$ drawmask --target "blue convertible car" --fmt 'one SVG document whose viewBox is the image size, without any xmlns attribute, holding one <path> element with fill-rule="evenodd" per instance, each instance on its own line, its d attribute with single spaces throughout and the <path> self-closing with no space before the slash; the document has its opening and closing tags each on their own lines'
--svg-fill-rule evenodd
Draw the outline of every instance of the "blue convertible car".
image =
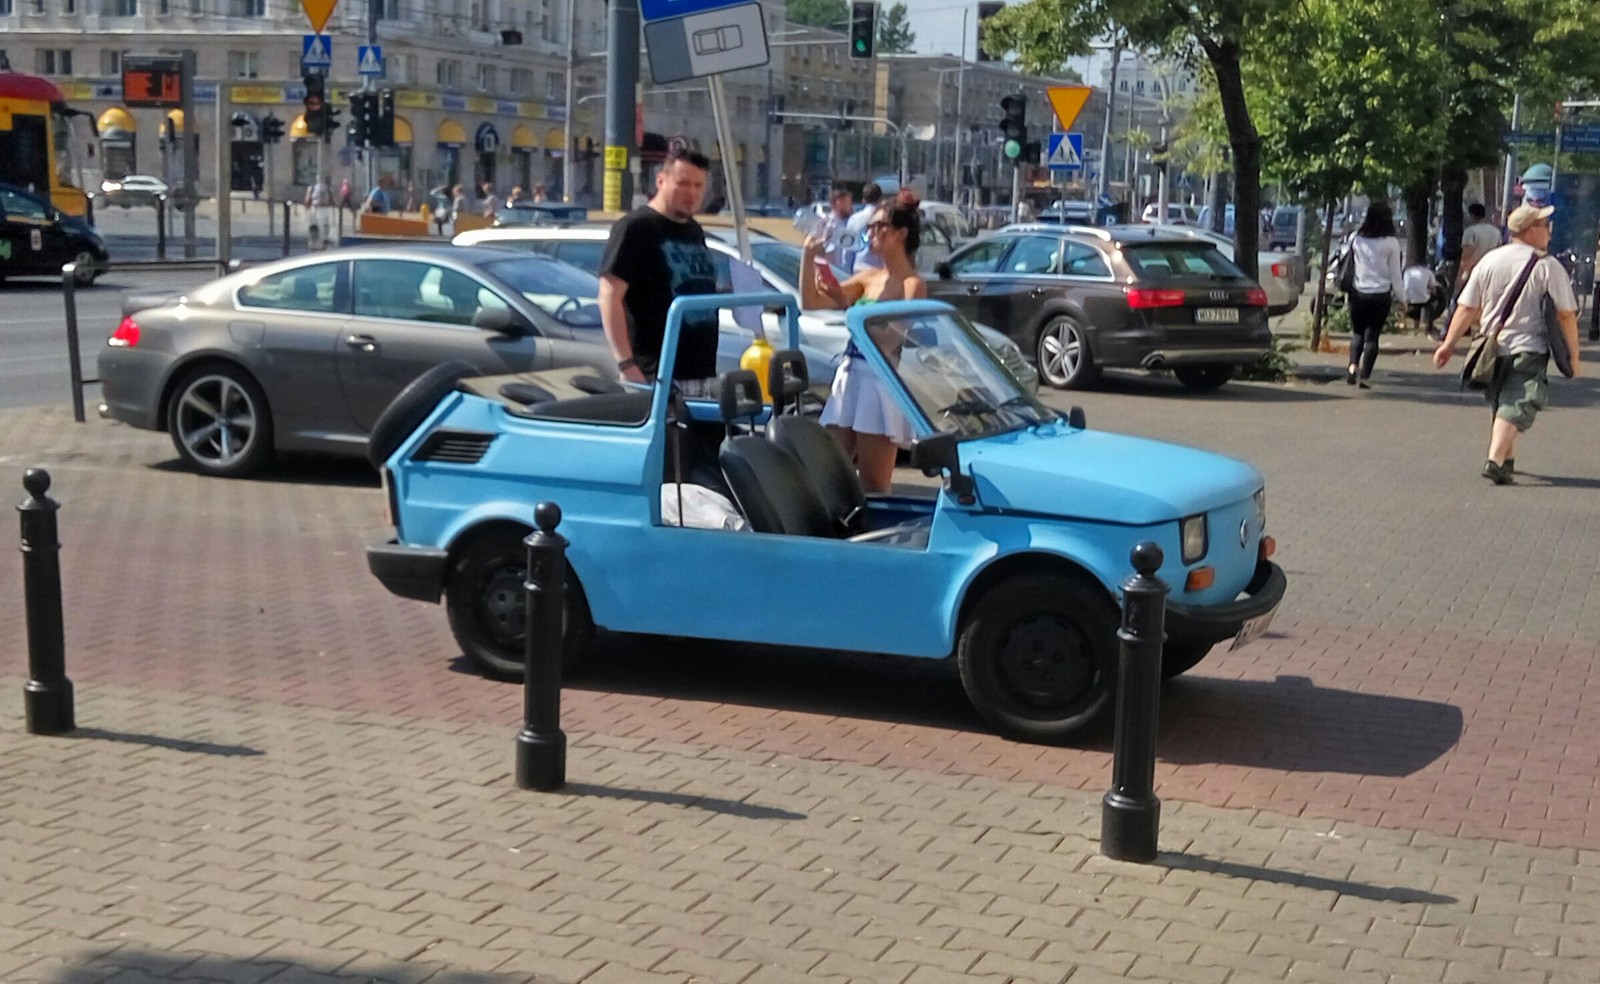
<svg viewBox="0 0 1600 984">
<path fill-rule="evenodd" d="M 1260 635 L 1284 593 L 1286 577 L 1270 558 L 1262 477 L 1246 464 L 1204 451 L 1086 429 L 1079 411 L 1065 417 L 1040 403 L 1011 377 L 965 321 L 946 304 L 916 300 L 857 306 L 847 318 L 854 345 L 915 429 L 912 464 L 943 482 L 923 495 L 866 496 L 840 446 L 792 400 L 807 385 L 803 358 L 782 352 L 773 359 L 767 406 L 750 372 L 724 376 L 721 401 L 683 400 L 673 386 L 625 387 L 578 368 L 484 378 L 446 366 L 422 376 L 396 400 L 372 434 L 396 536 L 369 548 L 369 568 L 396 595 L 445 604 L 455 636 L 469 658 L 492 674 L 520 674 L 525 636 L 522 540 L 541 499 L 559 503 L 570 548 L 564 656 L 579 655 L 596 626 L 618 631 L 954 659 L 973 705 L 999 732 L 1023 740 L 1058 743 L 1091 724 L 1109 709 L 1116 678 L 1118 591 L 1134 544 L 1151 539 L 1166 552 L 1160 575 L 1171 585 L 1164 672 L 1183 673 L 1222 640 L 1240 645 Z M 799 334 L 793 301 L 777 294 L 679 299 L 669 316 L 661 373 L 668 378 L 684 313 L 738 304 L 788 308 L 792 347 Z"/>
</svg>

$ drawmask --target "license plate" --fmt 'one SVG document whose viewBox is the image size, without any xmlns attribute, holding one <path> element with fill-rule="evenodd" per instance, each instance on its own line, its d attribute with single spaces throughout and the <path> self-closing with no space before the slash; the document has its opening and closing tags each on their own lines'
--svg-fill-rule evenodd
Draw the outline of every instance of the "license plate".
<svg viewBox="0 0 1600 984">
<path fill-rule="evenodd" d="M 1265 634 L 1272 622 L 1275 613 L 1275 609 L 1262 615 L 1247 620 L 1235 637 L 1229 649 L 1230 653 L 1258 639 Z"/>
<path fill-rule="evenodd" d="M 1238 323 L 1240 319 L 1238 308 L 1206 307 L 1196 309 L 1195 316 L 1196 323 Z"/>
</svg>

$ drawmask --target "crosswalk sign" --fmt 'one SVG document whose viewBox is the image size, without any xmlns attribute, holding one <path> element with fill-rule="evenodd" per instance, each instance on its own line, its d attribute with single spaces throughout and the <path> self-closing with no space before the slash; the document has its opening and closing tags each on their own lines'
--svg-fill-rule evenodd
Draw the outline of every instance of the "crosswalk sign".
<svg viewBox="0 0 1600 984">
<path fill-rule="evenodd" d="M 1070 171 L 1081 170 L 1083 166 L 1083 137 L 1081 133 L 1050 134 L 1050 139 L 1046 164 L 1049 169 Z"/>
<path fill-rule="evenodd" d="M 384 73 L 381 45 L 360 45 L 358 55 L 358 72 L 361 76 L 382 77 Z"/>
<path fill-rule="evenodd" d="M 303 42 L 301 64 L 303 68 L 313 68 L 330 69 L 332 65 L 331 46 L 331 41 L 328 36 L 320 34 L 303 35 Z"/>
</svg>

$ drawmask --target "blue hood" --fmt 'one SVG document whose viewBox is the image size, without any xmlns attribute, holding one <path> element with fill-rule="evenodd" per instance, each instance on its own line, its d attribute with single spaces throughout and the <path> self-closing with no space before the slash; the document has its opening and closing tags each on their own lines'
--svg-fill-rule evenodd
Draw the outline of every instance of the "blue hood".
<svg viewBox="0 0 1600 984">
<path fill-rule="evenodd" d="M 1210 452 L 1152 440 L 1090 430 L 1076 431 L 1061 423 L 961 443 L 961 464 L 974 478 L 982 507 L 1135 525 L 1150 525 L 1175 520 L 1247 499 L 1264 484 L 1259 472 L 1243 462 Z"/>
</svg>

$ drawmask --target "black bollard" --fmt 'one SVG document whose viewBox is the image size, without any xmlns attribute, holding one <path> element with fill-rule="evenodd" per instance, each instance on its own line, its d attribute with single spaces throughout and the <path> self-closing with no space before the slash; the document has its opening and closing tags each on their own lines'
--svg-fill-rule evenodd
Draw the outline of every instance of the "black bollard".
<svg viewBox="0 0 1600 984">
<path fill-rule="evenodd" d="M 26 470 L 22 483 L 30 496 L 19 504 L 25 604 L 25 614 L 29 659 L 29 679 L 24 688 L 26 725 L 28 733 L 50 735 L 67 733 L 75 729 L 73 685 L 64 672 L 64 630 L 56 514 L 60 505 L 46 494 L 52 481 L 44 469 L 34 468 Z"/>
<path fill-rule="evenodd" d="M 1600 271 L 1597 271 L 1596 280 L 1591 299 L 1590 323 L 1588 331 L 1588 340 L 1593 341 L 1600 340 Z"/>
<path fill-rule="evenodd" d="M 158 194 L 156 202 L 157 231 L 156 256 L 158 260 L 166 260 L 166 235 L 167 225 L 166 212 L 167 196 Z"/>
<path fill-rule="evenodd" d="M 1163 561 L 1163 552 L 1157 544 L 1145 540 L 1134 547 L 1130 558 L 1136 573 L 1123 581 L 1123 621 L 1119 631 L 1120 659 L 1114 743 L 1113 786 L 1103 798 L 1101 853 L 1116 860 L 1150 862 L 1157 857 L 1160 804 L 1153 791 L 1167 585 L 1155 576 Z"/>
<path fill-rule="evenodd" d="M 527 578 L 524 585 L 527 599 L 527 627 L 525 641 L 525 691 L 524 724 L 517 736 L 516 781 L 520 788 L 551 792 L 565 785 L 566 738 L 559 726 L 564 617 L 566 540 L 555 532 L 562 516 L 558 504 L 546 501 L 535 507 L 535 531 L 524 540 L 527 550 Z"/>
<path fill-rule="evenodd" d="M 283 201 L 282 253 L 284 257 L 289 256 L 291 251 L 291 205 L 290 201 Z"/>
</svg>

